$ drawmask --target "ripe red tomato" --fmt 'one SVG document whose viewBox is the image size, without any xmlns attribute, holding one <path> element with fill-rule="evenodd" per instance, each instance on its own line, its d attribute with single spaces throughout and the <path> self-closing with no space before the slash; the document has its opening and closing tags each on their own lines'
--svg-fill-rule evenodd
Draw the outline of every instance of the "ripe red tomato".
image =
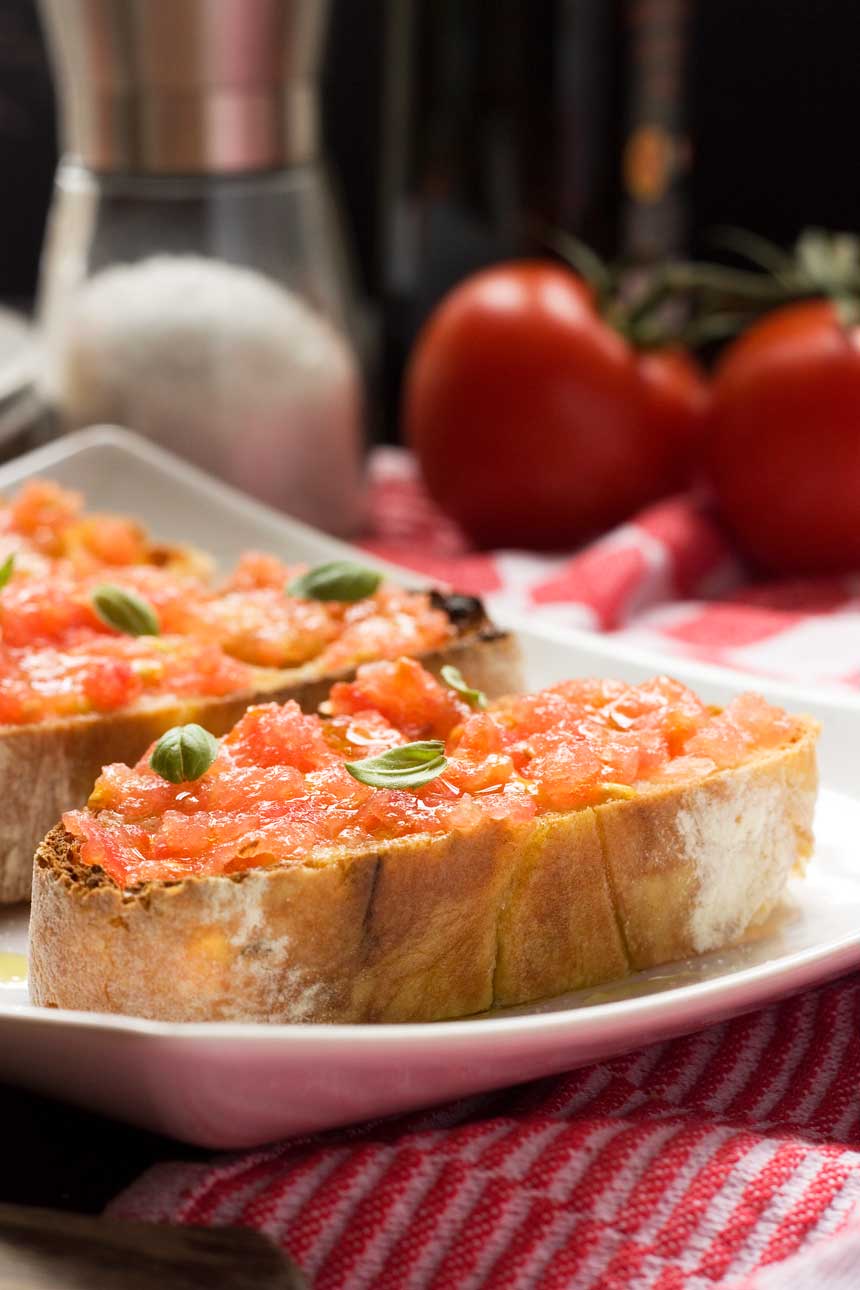
<svg viewBox="0 0 860 1290">
<path fill-rule="evenodd" d="M 780 308 L 752 327 L 726 351 L 716 372 L 707 440 L 707 469 L 724 517 L 745 553 L 765 571 L 787 574 L 838 572 L 860 568 L 860 328 L 843 328 L 832 302 L 811 301 Z"/>
<path fill-rule="evenodd" d="M 680 348 L 639 353 L 598 315 L 590 288 L 570 270 L 552 263 L 516 262 L 492 267 L 468 279 L 443 300 L 420 334 L 406 375 L 403 412 L 406 435 L 417 454 L 430 495 L 482 546 L 568 547 L 632 514 L 636 509 L 686 484 L 707 401 L 705 379 L 693 359 Z"/>
</svg>

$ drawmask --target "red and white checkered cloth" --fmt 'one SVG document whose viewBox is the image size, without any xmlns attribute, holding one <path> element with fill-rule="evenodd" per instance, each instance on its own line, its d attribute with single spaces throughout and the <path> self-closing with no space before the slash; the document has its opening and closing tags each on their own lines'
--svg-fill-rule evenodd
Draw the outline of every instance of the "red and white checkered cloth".
<svg viewBox="0 0 860 1290">
<path fill-rule="evenodd" d="M 860 973 L 739 1019 L 569 1074 L 427 1112 L 197 1164 L 157 1165 L 110 1207 L 114 1215 L 193 1224 L 246 1224 L 272 1234 L 304 1268 L 314 1290 L 774 1290 L 857 1290 L 860 1280 Z M 856 578 L 748 588 L 719 528 L 702 506 L 687 499 L 668 500 L 574 557 L 542 559 L 517 553 L 474 554 L 421 495 L 408 457 L 386 449 L 375 460 L 375 552 L 503 604 L 553 622 L 616 629 L 640 643 L 765 674 L 852 688 L 860 685 L 860 600 Z"/>
</svg>

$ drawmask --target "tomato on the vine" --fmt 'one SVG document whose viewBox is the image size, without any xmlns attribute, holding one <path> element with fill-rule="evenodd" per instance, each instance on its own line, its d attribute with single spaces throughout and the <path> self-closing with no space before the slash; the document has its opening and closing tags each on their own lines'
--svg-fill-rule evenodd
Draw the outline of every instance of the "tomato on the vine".
<svg viewBox="0 0 860 1290">
<path fill-rule="evenodd" d="M 860 569 L 860 327 L 848 323 L 832 300 L 814 300 L 787 306 L 764 317 L 726 350 L 715 374 L 707 440 L 707 470 L 723 515 L 743 551 L 760 568 L 771 573 L 796 574 L 837 572 Z"/>
<path fill-rule="evenodd" d="M 630 516 L 633 511 L 688 483 L 707 406 L 707 384 L 695 360 L 681 346 L 638 350 L 600 315 L 594 291 L 570 269 L 551 262 L 523 261 L 499 265 L 474 275 L 450 293 L 433 314 L 417 340 L 405 381 L 403 412 L 406 435 L 418 457 L 429 492 L 479 545 L 566 548 Z"/>
</svg>

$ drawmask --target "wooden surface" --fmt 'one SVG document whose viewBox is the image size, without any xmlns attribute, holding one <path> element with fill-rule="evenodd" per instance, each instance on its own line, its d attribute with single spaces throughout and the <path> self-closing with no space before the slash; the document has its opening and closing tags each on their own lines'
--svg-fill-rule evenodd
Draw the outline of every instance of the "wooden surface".
<svg viewBox="0 0 860 1290">
<path fill-rule="evenodd" d="M 204 1286 L 206 1290 L 298 1290 L 307 1283 L 270 1242 L 242 1229 L 175 1228 L 116 1223 L 88 1216 L 100 1214 L 108 1202 L 152 1164 L 165 1159 L 204 1159 L 208 1153 L 0 1084 L 3 1113 L 3 1165 L 0 1171 L 0 1290 L 182 1290 Z"/>
<path fill-rule="evenodd" d="M 206 1229 L 120 1222 L 35 1208 L 0 1206 L 0 1290 L 165 1290 L 191 1290 L 215 1287 L 232 1290 L 301 1290 L 307 1283 L 271 1241 L 255 1232 L 239 1228 Z"/>
</svg>

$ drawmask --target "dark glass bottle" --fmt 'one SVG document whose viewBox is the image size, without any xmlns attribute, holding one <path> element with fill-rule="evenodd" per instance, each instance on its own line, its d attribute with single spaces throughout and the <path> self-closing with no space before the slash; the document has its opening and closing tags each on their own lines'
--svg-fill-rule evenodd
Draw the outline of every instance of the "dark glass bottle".
<svg viewBox="0 0 860 1290">
<path fill-rule="evenodd" d="M 56 156 L 53 97 L 48 61 L 33 0 L 4 0 L 0 7 L 0 169 L 5 177 L 4 200 L 0 209 L 0 298 L 27 306 L 35 289 L 39 252 L 50 195 Z"/>
<path fill-rule="evenodd" d="M 692 0 L 630 0 L 622 7 L 622 38 L 625 73 L 624 111 L 624 136 L 619 159 L 622 198 L 619 215 L 619 250 L 633 261 L 648 263 L 677 252 L 685 246 L 688 235 L 689 184 L 692 154 L 688 123 L 688 54 L 692 9 Z"/>
<path fill-rule="evenodd" d="M 640 262 L 681 249 L 685 232 L 685 194 L 689 149 L 685 141 L 685 52 L 688 0 L 391 0 L 388 10 L 386 101 L 383 116 L 382 190 L 383 246 L 381 283 L 384 377 L 389 425 L 395 418 L 399 377 L 420 322 L 450 287 L 480 266 L 511 256 L 545 253 L 548 235 L 558 229 L 575 234 L 608 258 L 622 254 Z"/>
</svg>

